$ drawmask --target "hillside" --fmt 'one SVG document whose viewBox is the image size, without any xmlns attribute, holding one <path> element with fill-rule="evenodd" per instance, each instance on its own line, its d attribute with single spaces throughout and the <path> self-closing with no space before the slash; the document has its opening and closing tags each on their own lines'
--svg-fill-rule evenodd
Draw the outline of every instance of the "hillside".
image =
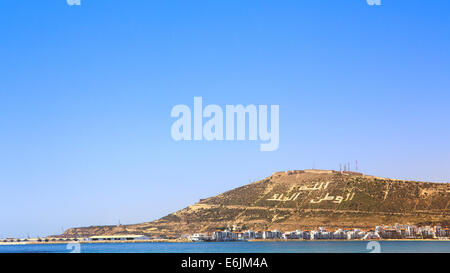
<svg viewBox="0 0 450 273">
<path fill-rule="evenodd" d="M 268 229 L 292 230 L 317 228 L 319 226 L 332 227 L 350 227 L 369 228 L 382 224 L 407 223 L 450 223 L 450 184 L 408 181 L 380 178 L 352 172 L 341 172 L 322 170 L 278 172 L 263 180 L 246 185 L 206 199 L 155 221 L 141 224 L 116 226 L 101 226 L 69 229 L 63 235 L 68 237 L 126 233 L 143 234 L 155 237 L 170 238 L 197 232 L 209 232 L 235 225 L 243 229 L 263 230 Z"/>
</svg>

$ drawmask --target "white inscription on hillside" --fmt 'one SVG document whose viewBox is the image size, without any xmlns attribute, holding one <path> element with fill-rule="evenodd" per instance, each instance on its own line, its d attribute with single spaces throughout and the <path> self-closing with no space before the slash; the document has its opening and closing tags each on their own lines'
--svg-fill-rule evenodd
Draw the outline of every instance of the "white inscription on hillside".
<svg viewBox="0 0 450 273">
<path fill-rule="evenodd" d="M 313 186 L 302 185 L 297 190 L 301 192 L 296 192 L 292 194 L 274 194 L 272 198 L 267 199 L 267 201 L 274 201 L 281 202 L 294 201 L 298 198 L 302 191 L 319 191 L 326 190 L 330 182 L 315 183 Z M 344 196 L 331 196 L 328 191 L 325 196 L 321 198 L 311 199 L 310 203 L 318 204 L 324 201 L 331 201 L 334 203 L 340 204 L 342 202 L 349 201 L 353 199 L 355 194 L 354 192 L 350 192 L 346 194 L 345 198 L 344 200 Z"/>
</svg>

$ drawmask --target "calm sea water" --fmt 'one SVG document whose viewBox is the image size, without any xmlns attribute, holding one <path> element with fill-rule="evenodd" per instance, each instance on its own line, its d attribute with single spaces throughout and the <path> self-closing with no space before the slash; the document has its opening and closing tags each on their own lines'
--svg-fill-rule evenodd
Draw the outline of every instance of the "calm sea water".
<svg viewBox="0 0 450 273">
<path fill-rule="evenodd" d="M 368 245 L 368 242 L 360 241 L 345 241 L 341 242 L 337 241 L 299 241 L 294 242 L 239 242 L 179 243 L 106 243 L 84 244 L 79 245 L 81 253 L 366 253 L 370 252 L 374 249 Z M 380 241 L 380 251 L 383 253 L 450 253 L 450 241 Z M 69 253 L 74 250 L 71 245 L 61 244 L 40 244 L 38 245 L 0 245 L 0 253 Z"/>
</svg>

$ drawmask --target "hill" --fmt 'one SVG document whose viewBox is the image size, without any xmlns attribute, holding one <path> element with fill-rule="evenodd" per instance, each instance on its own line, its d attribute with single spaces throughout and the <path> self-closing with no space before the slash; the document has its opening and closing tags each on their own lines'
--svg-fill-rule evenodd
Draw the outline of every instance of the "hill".
<svg viewBox="0 0 450 273">
<path fill-rule="evenodd" d="M 311 229 L 321 226 L 346 228 L 372 228 L 376 225 L 388 225 L 397 223 L 426 224 L 450 224 L 450 184 L 396 180 L 376 177 L 353 172 L 339 172 L 327 170 L 300 170 L 297 171 L 278 172 L 267 178 L 206 199 L 155 221 L 140 224 L 116 226 L 98 226 L 68 229 L 63 235 L 67 237 L 132 233 L 164 238 L 172 238 L 197 232 L 209 232 L 234 226 L 240 229 L 251 229 L 256 230 L 277 229 L 285 231 L 300 229 Z"/>
</svg>

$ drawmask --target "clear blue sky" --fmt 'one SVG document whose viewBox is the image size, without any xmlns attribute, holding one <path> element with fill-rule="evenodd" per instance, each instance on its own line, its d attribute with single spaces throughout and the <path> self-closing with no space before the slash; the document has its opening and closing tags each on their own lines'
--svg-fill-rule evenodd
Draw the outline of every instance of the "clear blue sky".
<svg viewBox="0 0 450 273">
<path fill-rule="evenodd" d="M 359 160 L 361 170 L 366 173 L 395 178 L 450 182 L 450 1 L 434 1 L 382 0 L 382 7 L 368 6 L 365 0 L 339 1 L 244 1 L 240 0 L 214 1 L 124 1 L 82 0 L 82 6 L 68 6 L 65 0 L 29 1 L 0 1 L 0 237 L 56 234 L 69 227 L 151 221 L 207 197 L 267 176 L 274 171 L 311 168 L 337 169 L 340 162 Z M 259 142 L 174 142 L 170 135 L 172 107 L 177 104 L 192 105 L 194 96 L 203 96 L 204 104 L 280 104 L 280 146 L 276 152 L 259 152 Z"/>
</svg>

